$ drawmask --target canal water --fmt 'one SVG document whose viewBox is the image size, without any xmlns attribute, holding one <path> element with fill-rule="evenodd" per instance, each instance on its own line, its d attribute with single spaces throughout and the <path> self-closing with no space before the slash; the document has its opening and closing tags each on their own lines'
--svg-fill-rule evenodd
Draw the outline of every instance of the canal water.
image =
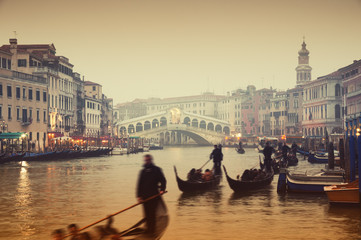
<svg viewBox="0 0 361 240">
<path fill-rule="evenodd" d="M 183 148 L 167 148 L 162 151 L 152 151 L 156 164 L 162 168 L 168 181 L 167 187 L 168 193 L 164 196 L 170 215 L 170 223 L 163 239 L 197 239 L 201 240 L 224 239 L 361 239 L 360 219 L 361 215 L 360 208 L 340 206 L 330 206 L 325 195 L 289 194 L 281 196 L 276 193 L 278 175 L 269 188 L 257 191 L 240 196 L 234 195 L 224 178 L 219 189 L 211 192 L 193 196 L 184 195 L 178 190 L 173 169 L 176 164 L 180 176 L 184 178 L 191 167 L 199 168 L 208 158 L 212 147 L 185 147 Z M 105 157 L 47 162 L 13 163 L 0 165 L 0 239 L 50 239 L 51 231 L 58 228 L 65 228 L 68 224 L 73 223 L 83 226 L 135 203 L 135 190 L 138 173 L 142 164 L 142 154 L 125 156 L 109 156 Z M 240 155 L 230 148 L 223 148 L 224 162 L 230 175 L 234 177 L 245 169 L 258 166 L 259 154 L 253 149 L 246 149 L 246 154 Z M 142 216 L 141 206 L 115 217 L 114 225 L 121 230 L 137 222 Z M 324 166 L 313 166 L 300 158 L 299 170 L 322 168 Z M 212 168 L 211 163 L 205 167 Z"/>
</svg>

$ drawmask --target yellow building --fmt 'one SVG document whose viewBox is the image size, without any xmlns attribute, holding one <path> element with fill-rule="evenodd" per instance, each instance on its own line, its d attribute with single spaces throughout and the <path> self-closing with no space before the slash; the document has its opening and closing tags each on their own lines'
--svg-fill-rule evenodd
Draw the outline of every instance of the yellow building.
<svg viewBox="0 0 361 240">
<path fill-rule="evenodd" d="M 12 70 L 12 53 L 9 51 L 0 50 L 0 110 L 1 132 L 25 132 L 27 136 L 25 140 L 26 144 L 26 150 L 41 151 L 47 146 L 48 104 L 47 82 L 45 78 L 15 71 Z"/>
</svg>

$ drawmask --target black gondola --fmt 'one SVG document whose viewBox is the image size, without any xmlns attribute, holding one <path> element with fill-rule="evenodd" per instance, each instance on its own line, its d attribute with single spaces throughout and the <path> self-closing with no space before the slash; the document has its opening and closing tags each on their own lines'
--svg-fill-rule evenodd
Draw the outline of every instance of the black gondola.
<svg viewBox="0 0 361 240">
<path fill-rule="evenodd" d="M 227 173 L 226 169 L 223 165 L 224 170 L 226 175 L 227 181 L 231 189 L 235 192 L 239 193 L 257 189 L 264 187 L 270 184 L 273 180 L 274 174 L 273 170 L 266 172 L 266 177 L 260 180 L 256 181 L 241 181 L 235 180 L 229 177 Z"/>
<path fill-rule="evenodd" d="M 174 167 L 174 169 L 178 186 L 179 190 L 180 190 L 183 192 L 188 192 L 186 193 L 193 192 L 200 192 L 210 190 L 218 187 L 220 183 L 221 177 L 222 176 L 218 175 L 214 176 L 214 179 L 209 181 L 185 181 L 180 178 L 179 178 L 176 167 Z"/>
<path fill-rule="evenodd" d="M 235 149 L 237 153 L 242 154 L 246 153 L 244 152 L 246 151 L 242 148 L 239 148 L 239 147 Z"/>
</svg>

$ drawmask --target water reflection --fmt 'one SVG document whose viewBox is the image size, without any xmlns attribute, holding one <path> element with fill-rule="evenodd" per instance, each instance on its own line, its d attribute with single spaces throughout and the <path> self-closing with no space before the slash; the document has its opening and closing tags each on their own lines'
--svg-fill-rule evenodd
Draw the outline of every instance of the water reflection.
<svg viewBox="0 0 361 240">
<path fill-rule="evenodd" d="M 236 195 L 229 187 L 227 182 L 224 178 L 220 187 L 213 191 L 196 194 L 184 194 L 179 191 L 174 175 L 173 164 L 179 165 L 180 173 L 185 173 L 195 165 L 201 166 L 209 155 L 210 148 L 172 148 L 152 152 L 156 160 L 156 164 L 162 168 L 168 180 L 167 193 L 165 197 L 170 216 L 170 224 L 162 240 L 187 239 L 209 240 L 214 239 L 245 239 L 249 238 L 258 239 L 355 239 L 361 238 L 360 227 L 361 211 L 357 208 L 347 208 L 340 206 L 329 206 L 327 198 L 324 194 L 296 194 L 278 195 L 276 191 L 277 185 L 277 175 L 270 186 L 258 190 Z M 0 240 L 25 239 L 48 239 L 52 230 L 65 227 L 72 222 L 82 226 L 134 203 L 136 182 L 141 164 L 139 155 L 128 156 L 114 156 L 105 158 L 79 159 L 72 161 L 34 162 L 27 163 L 23 162 L 0 165 L 0 220 Z M 249 150 L 241 157 L 233 150 L 224 149 L 225 161 L 229 173 L 233 176 L 258 163 L 258 153 Z M 115 218 L 117 228 L 122 228 L 139 220 L 142 215 L 142 208 L 136 208 Z M 299 165 L 302 169 L 315 167 L 302 160 Z M 260 226 L 266 226 L 264 231 L 260 231 Z"/>
<path fill-rule="evenodd" d="M 29 236 L 33 234 L 36 229 L 32 227 L 33 219 L 33 212 L 31 207 L 32 201 L 31 191 L 32 191 L 30 182 L 29 177 L 28 168 L 28 164 L 22 161 L 20 170 L 19 177 L 15 198 L 16 213 L 15 214 L 16 217 L 23 220 L 19 225 L 21 233 L 25 236 Z"/>
</svg>

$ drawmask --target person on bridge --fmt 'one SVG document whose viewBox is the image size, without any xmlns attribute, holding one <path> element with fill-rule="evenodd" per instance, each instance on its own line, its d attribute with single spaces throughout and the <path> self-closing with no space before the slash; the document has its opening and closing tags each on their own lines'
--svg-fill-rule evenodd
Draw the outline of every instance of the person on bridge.
<svg viewBox="0 0 361 240">
<path fill-rule="evenodd" d="M 148 198 L 164 192 L 166 188 L 166 179 L 163 173 L 161 168 L 158 167 L 153 164 L 153 159 L 152 155 L 148 154 L 144 156 L 144 163 L 143 167 L 144 167 L 141 171 L 139 175 L 137 187 L 137 198 L 139 202 L 141 202 Z M 159 197 L 151 200 L 143 203 L 144 212 L 146 220 L 147 228 L 147 233 L 154 234 L 156 229 L 156 209 L 159 201 Z"/>
<path fill-rule="evenodd" d="M 210 159 L 213 159 L 214 167 L 214 174 L 217 175 L 221 175 L 221 162 L 223 159 L 223 154 L 221 149 L 221 145 L 219 148 L 217 145 L 214 145 L 214 149 L 211 154 L 210 157 Z"/>
<path fill-rule="evenodd" d="M 272 156 L 273 152 L 275 151 L 273 147 L 271 146 L 269 140 L 268 142 L 267 140 L 266 145 L 263 151 L 264 156 L 264 160 L 266 167 L 266 168 L 269 172 L 271 170 L 271 166 Z"/>
</svg>

